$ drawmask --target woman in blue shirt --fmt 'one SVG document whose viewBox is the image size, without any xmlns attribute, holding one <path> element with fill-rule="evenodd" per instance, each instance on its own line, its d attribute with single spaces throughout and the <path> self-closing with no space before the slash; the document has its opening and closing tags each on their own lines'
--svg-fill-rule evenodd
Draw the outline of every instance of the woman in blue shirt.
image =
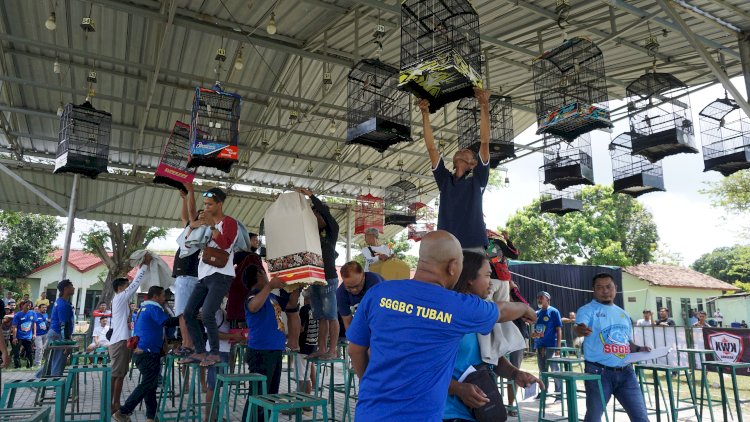
<svg viewBox="0 0 750 422">
<path fill-rule="evenodd" d="M 487 404 L 489 400 L 483 391 L 476 385 L 457 381 L 469 366 L 478 366 L 483 364 L 478 341 L 477 333 L 464 335 L 460 343 L 449 388 L 448 395 L 443 415 L 443 421 L 450 422 L 476 421 L 472 414 L 472 409 L 481 407 Z M 485 299 L 490 295 L 490 282 L 491 270 L 489 262 L 485 256 L 481 254 L 464 250 L 463 270 L 454 288 L 458 293 L 472 294 Z M 544 388 L 540 380 L 528 373 L 521 371 L 509 363 L 505 358 L 501 357 L 493 369 L 496 375 L 514 380 L 518 386 L 524 387 L 535 382 Z"/>
</svg>

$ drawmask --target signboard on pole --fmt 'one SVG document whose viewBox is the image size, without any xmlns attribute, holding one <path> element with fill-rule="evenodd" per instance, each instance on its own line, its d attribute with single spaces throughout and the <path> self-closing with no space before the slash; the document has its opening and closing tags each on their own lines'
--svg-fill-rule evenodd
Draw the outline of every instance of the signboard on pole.
<svg viewBox="0 0 750 422">
<path fill-rule="evenodd" d="M 717 360 L 725 362 L 741 362 L 750 363 L 750 329 L 714 328 L 707 327 L 703 329 L 704 344 L 706 348 L 715 351 Z M 746 375 L 750 375 L 750 369 L 738 370 L 738 374 Z"/>
</svg>

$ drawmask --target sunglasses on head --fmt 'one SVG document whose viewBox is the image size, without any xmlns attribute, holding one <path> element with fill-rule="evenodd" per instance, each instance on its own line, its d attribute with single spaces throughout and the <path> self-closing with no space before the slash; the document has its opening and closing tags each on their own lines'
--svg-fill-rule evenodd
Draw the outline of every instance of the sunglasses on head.
<svg viewBox="0 0 750 422">
<path fill-rule="evenodd" d="M 203 197 L 212 198 L 216 196 L 216 194 L 212 192 L 204 192 L 202 195 Z"/>
</svg>

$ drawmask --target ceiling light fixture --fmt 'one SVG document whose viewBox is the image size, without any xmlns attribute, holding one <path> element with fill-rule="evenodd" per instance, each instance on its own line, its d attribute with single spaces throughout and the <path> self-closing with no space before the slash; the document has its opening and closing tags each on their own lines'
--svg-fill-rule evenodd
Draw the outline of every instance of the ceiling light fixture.
<svg viewBox="0 0 750 422">
<path fill-rule="evenodd" d="M 238 52 L 237 58 L 235 59 L 234 66 L 235 70 L 241 71 L 244 67 L 244 63 L 242 57 L 242 51 Z"/>
<path fill-rule="evenodd" d="M 330 134 L 335 134 L 337 130 L 337 126 L 335 120 L 331 118 L 328 129 Z"/>
<path fill-rule="evenodd" d="M 271 13 L 267 26 L 266 30 L 269 35 L 273 35 L 277 33 L 277 28 L 275 18 L 275 14 L 276 13 L 272 12 Z"/>
<path fill-rule="evenodd" d="M 51 12 L 48 18 L 45 22 L 45 26 L 48 30 L 52 31 L 56 29 L 56 16 L 55 12 Z"/>
<path fill-rule="evenodd" d="M 61 72 L 61 66 L 58 60 L 55 60 L 53 64 L 53 72 L 56 74 L 60 74 Z"/>
<path fill-rule="evenodd" d="M 62 102 L 60 102 L 58 107 L 57 110 L 57 115 L 58 117 L 62 117 L 64 112 L 64 107 Z"/>
</svg>

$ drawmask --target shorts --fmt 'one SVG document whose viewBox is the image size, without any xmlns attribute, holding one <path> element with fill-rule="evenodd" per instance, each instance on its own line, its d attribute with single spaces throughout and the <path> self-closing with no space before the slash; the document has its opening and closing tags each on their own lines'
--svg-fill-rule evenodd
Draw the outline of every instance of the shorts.
<svg viewBox="0 0 750 422">
<path fill-rule="evenodd" d="M 132 350 L 127 348 L 127 340 L 123 340 L 109 345 L 108 349 L 110 357 L 112 377 L 116 377 L 123 378 L 127 375 L 132 354 Z"/>
<path fill-rule="evenodd" d="M 299 353 L 295 353 L 295 376 L 299 382 L 311 380 L 312 364 L 307 361 L 307 355 Z M 306 369 L 306 363 L 309 366 Z"/>
<path fill-rule="evenodd" d="M 508 360 L 513 366 L 517 368 L 521 368 L 521 366 L 523 359 L 525 350 L 524 349 L 520 349 L 520 350 L 515 351 L 508 354 Z"/>
<path fill-rule="evenodd" d="M 338 321 L 336 295 L 336 290 L 339 282 L 338 277 L 327 279 L 327 286 L 314 285 L 310 287 L 311 291 L 310 297 L 313 314 L 313 319 L 320 320 L 322 319 L 332 321 Z"/>
<path fill-rule="evenodd" d="M 224 373 L 226 369 L 225 367 L 218 368 L 215 366 L 208 367 L 206 376 L 207 386 L 211 391 L 213 391 L 216 383 L 216 379 L 217 373 Z M 221 362 L 228 363 L 229 361 L 229 352 L 220 352 L 219 354 Z"/>
<path fill-rule="evenodd" d="M 192 293 L 198 283 L 198 277 L 192 276 L 177 276 L 173 287 L 174 297 L 174 310 L 175 316 L 182 315 L 188 300 Z"/>
</svg>

